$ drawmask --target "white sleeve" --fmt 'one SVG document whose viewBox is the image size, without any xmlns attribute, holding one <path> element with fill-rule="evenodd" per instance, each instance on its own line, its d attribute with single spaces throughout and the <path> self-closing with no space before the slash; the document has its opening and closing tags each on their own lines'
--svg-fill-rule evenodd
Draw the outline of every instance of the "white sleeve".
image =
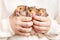
<svg viewBox="0 0 60 40">
<path fill-rule="evenodd" d="M 0 38 L 3 38 L 12 36 L 14 33 L 11 28 L 10 25 L 9 21 L 9 17 L 8 16 L 7 17 L 8 13 L 4 7 L 3 0 L 0 0 Z"/>
<path fill-rule="evenodd" d="M 9 19 L 10 18 L 8 18 L 0 20 L 0 37 L 9 37 L 13 35 L 14 33 L 11 28 L 10 26 Z"/>
<path fill-rule="evenodd" d="M 51 19 L 51 25 L 50 29 L 46 35 L 47 35 L 48 39 L 55 40 L 60 40 L 60 26 L 56 20 Z"/>
<path fill-rule="evenodd" d="M 49 31 L 48 32 L 48 33 L 59 34 L 60 32 L 60 0 L 58 0 L 58 3 L 57 6 L 58 4 L 57 8 L 58 10 L 56 14 L 57 14 L 53 20 L 50 16 L 51 22 L 51 27 Z"/>
<path fill-rule="evenodd" d="M 50 30 L 49 29 L 48 34 L 59 34 L 60 32 L 60 26 L 56 20 L 51 19 L 51 23 Z"/>
<path fill-rule="evenodd" d="M 57 14 L 54 19 L 50 18 L 51 20 L 51 25 L 50 29 L 47 34 L 50 34 L 51 37 L 49 38 L 53 38 L 55 40 L 60 40 L 60 0 L 58 0 L 58 4 L 57 9 L 58 9 Z"/>
</svg>

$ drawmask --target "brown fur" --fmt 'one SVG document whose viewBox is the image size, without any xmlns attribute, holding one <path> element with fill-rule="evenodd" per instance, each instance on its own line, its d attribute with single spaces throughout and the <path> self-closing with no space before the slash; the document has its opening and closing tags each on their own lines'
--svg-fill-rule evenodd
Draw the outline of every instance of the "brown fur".
<svg viewBox="0 0 60 40">
<path fill-rule="evenodd" d="M 38 8 L 33 7 L 29 7 L 22 5 L 20 6 L 18 6 L 15 11 L 15 13 L 14 11 L 15 15 L 20 16 L 18 15 L 30 16 L 33 14 L 35 15 L 42 16 L 48 16 L 47 11 L 46 13 L 46 9 L 42 8 L 36 9 Z"/>
<path fill-rule="evenodd" d="M 27 13 L 28 16 L 32 16 L 33 14 L 36 15 L 37 11 L 38 10 L 34 7 L 29 7 Z"/>
<path fill-rule="evenodd" d="M 37 15 L 42 16 L 48 16 L 48 15 L 46 11 L 47 10 L 43 8 L 39 8 L 38 11 Z"/>
</svg>

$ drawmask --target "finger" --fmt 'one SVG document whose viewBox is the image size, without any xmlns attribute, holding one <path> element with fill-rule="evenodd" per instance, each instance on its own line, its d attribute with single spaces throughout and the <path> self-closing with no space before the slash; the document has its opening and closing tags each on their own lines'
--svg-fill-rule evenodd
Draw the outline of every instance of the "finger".
<svg viewBox="0 0 60 40">
<path fill-rule="evenodd" d="M 44 34 L 48 32 L 47 30 L 45 31 L 39 31 Z"/>
<path fill-rule="evenodd" d="M 35 29 L 34 28 L 35 32 L 39 33 L 43 33 L 44 34 L 48 32 L 48 30 L 39 30 Z"/>
<path fill-rule="evenodd" d="M 34 20 L 33 21 L 34 24 L 42 27 L 42 26 L 46 26 L 46 27 L 50 26 L 50 22 L 41 22 Z"/>
<path fill-rule="evenodd" d="M 16 31 L 15 35 L 16 33 L 16 35 L 25 36 L 30 36 L 30 33 L 23 33 L 17 30 Z"/>
<path fill-rule="evenodd" d="M 32 27 L 30 28 L 25 28 L 18 26 L 17 25 L 16 29 L 21 32 L 26 33 L 30 33 L 32 31 Z"/>
<path fill-rule="evenodd" d="M 43 30 L 45 31 L 35 30 L 35 32 L 39 33 L 42 34 L 40 33 L 44 34 L 48 32 L 49 31 Z"/>
<path fill-rule="evenodd" d="M 45 21 L 43 22 L 48 21 L 48 18 L 47 17 L 39 16 L 34 16 L 34 19 L 41 21 Z"/>
<path fill-rule="evenodd" d="M 26 21 L 27 22 L 32 20 L 32 18 L 30 17 L 20 16 L 18 17 L 17 18 L 17 19 L 25 22 Z"/>
<path fill-rule="evenodd" d="M 35 30 L 44 31 L 50 30 L 49 29 L 49 27 L 40 27 L 35 25 L 33 26 Z"/>
<path fill-rule="evenodd" d="M 17 23 L 15 23 L 26 28 L 28 28 L 32 26 L 33 24 L 33 22 L 21 22 L 17 21 Z"/>
</svg>

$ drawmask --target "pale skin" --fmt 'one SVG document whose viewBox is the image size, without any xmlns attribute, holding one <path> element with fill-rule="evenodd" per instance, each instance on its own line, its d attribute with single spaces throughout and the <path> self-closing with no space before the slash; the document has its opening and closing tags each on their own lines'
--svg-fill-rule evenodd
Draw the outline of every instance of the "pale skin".
<svg viewBox="0 0 60 40">
<path fill-rule="evenodd" d="M 49 31 L 51 23 L 49 18 L 48 17 L 38 16 L 33 16 L 34 20 L 32 22 L 32 17 L 25 17 L 21 16 L 17 17 L 12 15 L 10 17 L 10 24 L 12 29 L 15 34 L 16 35 L 25 36 L 29 36 L 31 31 L 32 31 L 32 26 L 34 27 L 35 31 L 37 31 L 39 33 L 47 33 Z M 24 27 L 26 27 L 27 28 L 22 28 Z M 38 20 L 38 21 L 37 22 L 37 20 Z M 41 22 L 40 23 L 40 21 L 41 21 Z M 33 25 L 33 24 L 34 24 L 35 25 Z M 23 27 L 22 27 L 22 26 L 23 26 Z"/>
<path fill-rule="evenodd" d="M 51 23 L 49 18 L 48 17 L 38 16 L 34 16 L 34 20 L 33 21 L 34 25 L 33 26 L 36 31 L 40 33 L 47 33 L 49 31 Z"/>
</svg>

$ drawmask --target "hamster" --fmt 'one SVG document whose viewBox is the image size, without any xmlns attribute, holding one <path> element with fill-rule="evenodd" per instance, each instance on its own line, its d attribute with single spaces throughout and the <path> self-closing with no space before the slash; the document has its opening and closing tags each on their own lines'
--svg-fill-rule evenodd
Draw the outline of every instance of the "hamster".
<svg viewBox="0 0 60 40">
<path fill-rule="evenodd" d="M 22 5 L 18 6 L 17 7 L 14 13 L 15 13 L 15 16 L 21 16 L 21 15 L 25 16 L 26 14 L 26 6 Z"/>
<path fill-rule="evenodd" d="M 27 12 L 27 16 L 29 16 L 36 15 L 37 11 L 38 10 L 34 7 L 29 7 Z"/>
<path fill-rule="evenodd" d="M 37 15 L 39 16 L 43 16 L 47 17 L 48 15 L 46 11 L 47 10 L 43 8 L 39 8 L 38 11 Z"/>
</svg>

